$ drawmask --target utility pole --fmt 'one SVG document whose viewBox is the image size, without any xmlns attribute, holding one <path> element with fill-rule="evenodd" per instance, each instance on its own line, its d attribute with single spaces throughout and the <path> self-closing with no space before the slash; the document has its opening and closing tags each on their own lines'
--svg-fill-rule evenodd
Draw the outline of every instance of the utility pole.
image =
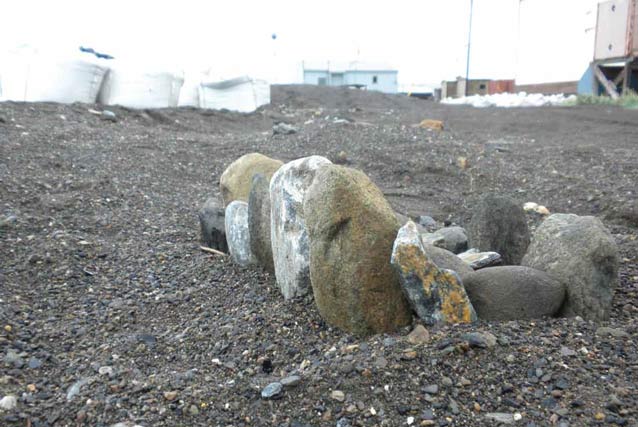
<svg viewBox="0 0 638 427">
<path fill-rule="evenodd" d="M 469 27 L 468 36 L 467 55 L 466 66 L 465 89 L 465 96 L 469 95 L 468 94 L 469 84 L 469 74 L 470 62 L 471 40 L 472 23 L 473 9 L 473 0 L 470 0 L 470 4 Z"/>
</svg>

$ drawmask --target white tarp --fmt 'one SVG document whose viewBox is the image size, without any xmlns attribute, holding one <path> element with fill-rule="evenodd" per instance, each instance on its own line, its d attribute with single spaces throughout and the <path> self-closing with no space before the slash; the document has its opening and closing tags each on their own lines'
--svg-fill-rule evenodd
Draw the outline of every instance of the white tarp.
<svg viewBox="0 0 638 427">
<path fill-rule="evenodd" d="M 50 102 L 71 103 L 76 102 L 95 103 L 99 90 L 108 67 L 105 61 L 96 58 L 92 55 L 83 53 L 63 54 L 43 54 L 31 48 L 22 48 L 5 54 L 0 60 L 0 100 L 5 100 L 35 102 Z"/>
<path fill-rule="evenodd" d="M 161 70 L 153 71 L 153 66 L 126 65 L 116 60 L 112 60 L 110 69 L 106 75 L 99 97 L 99 102 L 106 105 L 119 105 L 131 108 L 161 108 L 177 106 L 180 90 L 184 82 L 182 73 Z"/>
<path fill-rule="evenodd" d="M 563 94 L 544 95 L 542 94 L 528 94 L 524 92 L 518 93 L 505 93 L 489 95 L 476 95 L 459 98 L 444 98 L 440 103 L 451 105 L 468 105 L 479 108 L 484 107 L 529 107 L 552 106 L 558 106 L 574 102 L 576 97 L 573 95 L 567 97 Z"/>
<path fill-rule="evenodd" d="M 203 81 L 200 86 L 199 97 L 201 108 L 212 109 L 225 109 L 233 111 L 246 112 L 251 112 L 255 110 L 260 106 L 270 103 L 270 87 L 269 83 L 263 80 L 253 79 L 247 76 L 243 76 L 237 78 L 219 81 Z"/>
</svg>

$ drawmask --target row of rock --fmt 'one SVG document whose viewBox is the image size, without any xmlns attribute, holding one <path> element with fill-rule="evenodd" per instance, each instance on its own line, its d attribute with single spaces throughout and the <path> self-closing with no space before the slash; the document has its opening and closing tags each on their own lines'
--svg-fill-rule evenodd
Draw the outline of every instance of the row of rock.
<svg viewBox="0 0 638 427">
<path fill-rule="evenodd" d="M 477 207 L 469 227 L 469 245 L 488 252 L 466 251 L 468 240 L 461 227 L 447 227 L 434 233 L 424 233 L 410 220 L 403 226 L 379 189 L 361 171 L 332 164 L 327 158 L 312 156 L 285 163 L 254 153 L 242 157 L 229 166 L 219 181 L 226 212 L 209 201 L 200 214 L 205 244 L 219 244 L 223 231 L 232 259 L 240 265 L 258 264 L 273 272 L 284 298 L 289 299 L 312 292 L 319 311 L 328 323 L 360 335 L 391 331 L 410 322 L 413 310 L 426 324 L 469 322 L 477 319 L 520 319 L 558 315 L 579 315 L 585 318 L 602 319 L 608 317 L 614 283 L 617 279 L 617 256 L 614 242 L 597 218 L 553 214 L 541 225 L 531 241 L 523 209 L 510 200 L 489 195 Z M 225 213 L 223 230 L 219 230 L 219 219 Z M 501 261 L 506 266 L 485 268 Z"/>
</svg>

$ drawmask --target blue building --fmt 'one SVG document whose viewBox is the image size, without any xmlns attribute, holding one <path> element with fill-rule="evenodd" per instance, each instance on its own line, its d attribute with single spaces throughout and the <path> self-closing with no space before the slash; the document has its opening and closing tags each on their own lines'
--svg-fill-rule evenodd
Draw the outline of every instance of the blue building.
<svg viewBox="0 0 638 427">
<path fill-rule="evenodd" d="M 398 71 L 387 65 L 382 63 L 364 62 L 360 61 L 346 62 L 329 62 L 313 63 L 304 62 L 303 67 L 303 74 L 304 84 L 335 86 L 353 86 L 388 93 L 398 93 Z"/>
</svg>

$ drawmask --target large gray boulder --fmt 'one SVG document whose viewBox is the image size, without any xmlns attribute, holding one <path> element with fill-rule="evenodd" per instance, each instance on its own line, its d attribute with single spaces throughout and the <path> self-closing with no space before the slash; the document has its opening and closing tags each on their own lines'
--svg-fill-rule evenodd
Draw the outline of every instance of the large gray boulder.
<svg viewBox="0 0 638 427">
<path fill-rule="evenodd" d="M 228 245 L 230 254 L 233 260 L 238 264 L 244 266 L 257 263 L 250 248 L 250 237 L 248 223 L 248 203 L 236 200 L 232 202 L 226 207 L 225 216 L 225 226 Z"/>
<path fill-rule="evenodd" d="M 250 238 L 250 248 L 258 263 L 265 269 L 270 272 L 274 272 L 274 265 L 272 251 L 270 225 L 271 227 L 270 215 L 271 213 L 269 185 L 269 179 L 261 174 L 256 174 L 253 179 L 249 195 L 248 206 L 248 222 Z"/>
<path fill-rule="evenodd" d="M 225 210 L 220 202 L 216 198 L 210 197 L 199 212 L 199 217 L 201 233 L 201 243 L 205 246 L 228 253 L 228 248 L 225 229 Z"/>
<path fill-rule="evenodd" d="M 529 244 L 530 236 L 525 213 L 521 206 L 508 197 L 488 194 L 475 207 L 468 230 L 470 246 L 481 251 L 492 251 L 501 254 L 503 265 L 518 265 L 522 259 Z"/>
<path fill-rule="evenodd" d="M 477 317 L 474 309 L 466 293 L 460 278 L 456 272 L 439 268 L 426 254 L 416 226 L 413 222 L 409 222 L 400 228 L 393 246 L 391 264 L 397 273 L 405 295 L 416 313 L 427 325 L 435 325 L 443 323 L 467 323 L 475 321 Z"/>
<path fill-rule="evenodd" d="M 399 224 L 390 206 L 381 192 L 363 172 L 342 166 L 328 165 L 320 169 L 306 195 L 304 209 L 310 244 L 310 271 L 315 302 L 323 318 L 330 324 L 358 335 L 364 335 L 393 331 L 410 323 L 412 316 L 410 308 L 390 264 L 392 246 Z"/>
<path fill-rule="evenodd" d="M 565 285 L 545 272 L 527 267 L 517 266 L 495 267 L 485 268 L 464 276 L 463 281 L 466 291 L 480 319 L 489 320 L 519 320 L 540 318 L 553 316 L 557 314 L 565 298 Z"/>
<path fill-rule="evenodd" d="M 321 156 L 311 156 L 292 161 L 282 166 L 273 176 L 270 182 L 271 218 L 271 241 L 275 274 L 278 285 L 285 299 L 307 294 L 310 289 L 310 277 L 309 246 L 303 207 L 303 202 L 305 195 L 317 172 L 322 167 L 333 163 Z"/>
<path fill-rule="evenodd" d="M 530 246 L 522 261 L 522 265 L 542 270 L 564 283 L 567 288 L 567 297 L 560 314 L 564 316 L 580 316 L 585 319 L 598 321 L 609 319 L 613 292 L 618 282 L 618 250 L 613 238 L 599 219 L 591 216 L 579 216 L 571 214 L 553 214 L 546 219 L 535 232 Z"/>
</svg>

